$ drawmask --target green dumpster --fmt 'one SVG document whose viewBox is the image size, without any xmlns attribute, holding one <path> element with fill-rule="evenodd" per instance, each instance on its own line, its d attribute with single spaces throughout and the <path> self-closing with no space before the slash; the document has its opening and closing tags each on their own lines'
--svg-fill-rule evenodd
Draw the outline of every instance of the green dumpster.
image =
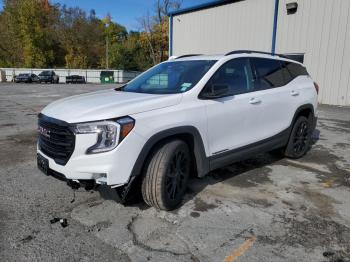
<svg viewBox="0 0 350 262">
<path fill-rule="evenodd" d="M 108 83 L 114 83 L 114 72 L 112 71 L 101 71 L 100 75 L 100 79 L 101 83 L 105 84 Z"/>
</svg>

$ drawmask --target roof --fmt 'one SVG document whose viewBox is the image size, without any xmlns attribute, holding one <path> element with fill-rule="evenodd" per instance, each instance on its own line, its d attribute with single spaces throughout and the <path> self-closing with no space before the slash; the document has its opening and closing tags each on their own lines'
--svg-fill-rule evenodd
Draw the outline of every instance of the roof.
<svg viewBox="0 0 350 262">
<path fill-rule="evenodd" d="M 201 10 L 215 7 L 233 3 L 235 2 L 244 1 L 242 0 L 215 0 L 209 2 L 191 7 L 181 9 L 170 12 L 167 14 L 170 16 L 180 15 L 181 14 L 188 13 Z"/>
<path fill-rule="evenodd" d="M 238 52 L 231 54 L 227 53 L 229 54 L 207 55 L 199 55 L 189 56 L 176 58 L 176 56 L 171 57 L 168 61 L 183 61 L 204 60 L 220 60 L 226 57 L 231 60 L 233 57 L 257 57 L 264 58 L 273 59 L 292 62 L 295 63 L 302 65 L 303 64 L 299 62 L 289 58 L 285 57 L 282 55 L 277 55 L 279 54 L 274 55 L 266 53 L 261 53 L 252 51 L 250 53 L 242 51 L 243 52 Z"/>
<path fill-rule="evenodd" d="M 182 57 L 176 58 L 176 56 L 175 56 L 171 59 L 168 60 L 172 61 L 182 61 L 191 60 L 189 61 L 196 60 L 219 60 L 225 56 L 223 55 L 195 55 L 193 56 L 188 56 L 181 58 Z"/>
</svg>

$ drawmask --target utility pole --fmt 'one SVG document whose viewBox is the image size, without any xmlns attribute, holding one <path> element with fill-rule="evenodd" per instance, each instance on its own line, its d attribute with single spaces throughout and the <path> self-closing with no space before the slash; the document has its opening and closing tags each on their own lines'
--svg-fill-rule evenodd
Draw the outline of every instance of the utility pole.
<svg viewBox="0 0 350 262">
<path fill-rule="evenodd" d="M 108 13 L 107 16 L 103 19 L 104 21 L 105 26 L 106 30 L 105 33 L 106 31 L 106 55 L 105 53 L 106 57 L 106 69 L 109 69 L 109 27 L 111 23 L 111 17 Z"/>
<path fill-rule="evenodd" d="M 108 35 L 107 33 L 106 40 L 106 69 L 109 69 L 109 63 L 108 58 L 109 60 L 108 55 L 109 52 L 108 47 L 109 49 L 108 44 Z"/>
</svg>

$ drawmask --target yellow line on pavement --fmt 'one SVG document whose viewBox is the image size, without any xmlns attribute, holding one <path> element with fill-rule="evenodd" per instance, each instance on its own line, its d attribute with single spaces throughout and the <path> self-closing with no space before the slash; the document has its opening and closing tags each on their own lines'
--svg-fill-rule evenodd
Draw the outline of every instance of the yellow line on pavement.
<svg viewBox="0 0 350 262">
<path fill-rule="evenodd" d="M 238 257 L 242 255 L 252 246 L 256 239 L 256 236 L 253 236 L 248 239 L 244 241 L 244 243 L 240 245 L 237 249 L 234 249 L 230 255 L 225 258 L 224 262 L 231 262 L 235 261 Z"/>
</svg>

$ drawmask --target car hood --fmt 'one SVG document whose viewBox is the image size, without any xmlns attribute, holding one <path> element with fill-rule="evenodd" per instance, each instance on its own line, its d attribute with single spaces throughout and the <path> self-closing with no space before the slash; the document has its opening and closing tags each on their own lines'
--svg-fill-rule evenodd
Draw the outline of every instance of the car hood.
<svg viewBox="0 0 350 262">
<path fill-rule="evenodd" d="M 117 91 L 113 90 L 104 90 L 100 91 L 74 96 L 58 100 L 48 105 L 42 110 L 42 114 L 51 117 L 65 121 L 69 123 L 74 123 L 91 121 L 109 119 L 148 111 L 176 105 L 181 102 L 182 94 L 172 94 L 168 95 L 150 94 Z"/>
</svg>

